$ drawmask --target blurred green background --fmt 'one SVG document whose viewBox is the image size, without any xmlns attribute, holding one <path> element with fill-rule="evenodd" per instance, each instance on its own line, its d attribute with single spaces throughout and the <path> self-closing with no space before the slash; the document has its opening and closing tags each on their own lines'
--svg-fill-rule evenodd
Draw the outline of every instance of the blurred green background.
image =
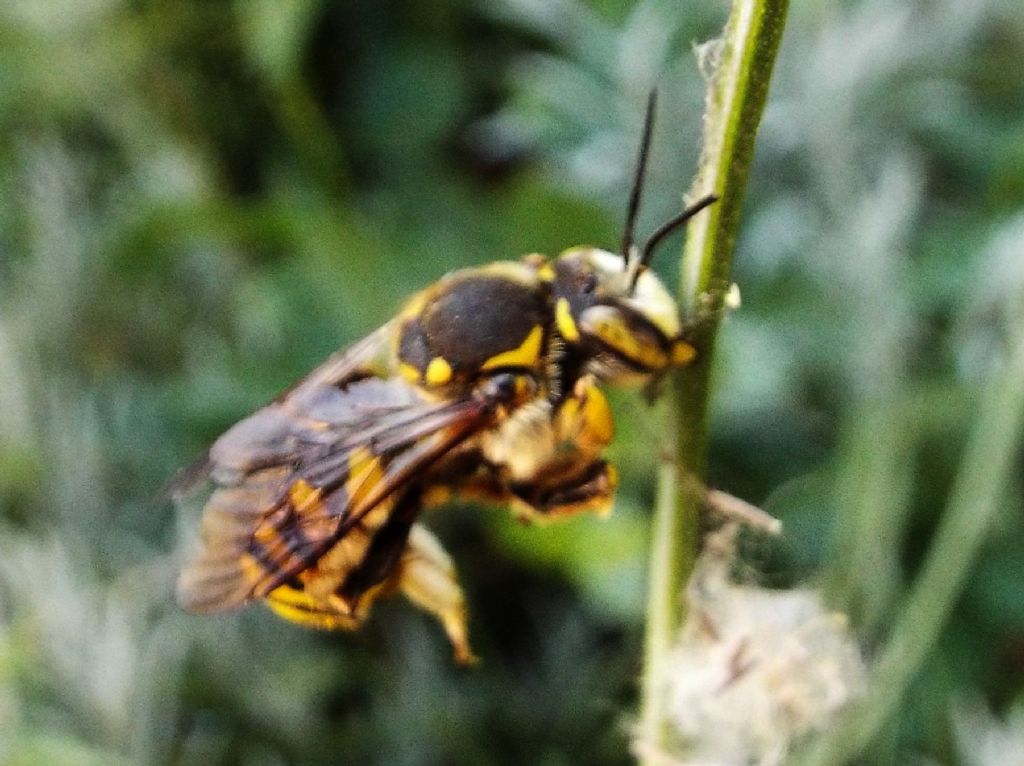
<svg viewBox="0 0 1024 766">
<path fill-rule="evenodd" d="M 205 619 L 180 613 L 172 601 L 178 544 L 195 520 L 154 500 L 166 482 L 221 432 L 327 356 L 387 320 L 405 296 L 453 268 L 584 243 L 616 247 L 647 91 L 657 81 L 662 100 L 641 232 L 677 210 L 697 160 L 703 87 L 691 46 L 721 29 L 724 3 L 590 0 L 290 0 L 5 0 L 0 6 L 0 765 L 143 764 L 273 766 L 280 764 L 625 764 L 640 667 L 648 522 L 658 441 L 658 414 L 631 395 L 614 397 L 620 433 L 613 452 L 624 478 L 614 518 L 524 529 L 503 512 L 460 506 L 427 518 L 454 556 L 469 595 L 479 669 L 455 668 L 438 625 L 403 601 L 383 603 L 360 634 L 327 636 L 285 624 L 261 608 Z M 1017 0 L 794 0 L 755 159 L 735 270 L 745 303 L 723 326 L 714 405 L 711 482 L 783 517 L 786 537 L 747 544 L 748 564 L 768 586 L 817 581 L 852 617 L 869 656 L 884 636 L 942 513 L 982 388 L 1000 357 L 1011 304 L 1024 294 L 1024 9 Z M 948 623 L 900 711 L 864 757 L 863 763 L 995 764 L 979 755 L 993 736 L 1024 753 L 1024 716 L 1002 725 L 1024 690 L 1024 526 L 1020 455 L 998 520 Z M 657 269 L 674 284 L 679 237 L 661 254 Z"/>
</svg>

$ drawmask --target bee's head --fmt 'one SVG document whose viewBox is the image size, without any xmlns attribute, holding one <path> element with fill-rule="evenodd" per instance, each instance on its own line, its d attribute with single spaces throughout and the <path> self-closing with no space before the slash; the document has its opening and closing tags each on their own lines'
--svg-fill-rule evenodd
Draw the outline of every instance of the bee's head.
<svg viewBox="0 0 1024 766">
<path fill-rule="evenodd" d="M 656 274 L 644 269 L 634 277 L 622 256 L 596 248 L 580 247 L 565 251 L 554 262 L 553 292 L 556 303 L 556 328 L 565 342 L 586 358 L 588 370 L 604 380 L 615 383 L 641 382 L 676 365 L 685 364 L 695 356 L 694 348 L 681 337 L 681 324 L 677 305 Z"/>
<path fill-rule="evenodd" d="M 675 366 L 685 364 L 695 358 L 696 350 L 684 339 L 677 305 L 658 277 L 647 268 L 654 251 L 667 235 L 681 227 L 694 215 L 717 200 L 714 195 L 707 195 L 660 226 L 640 249 L 635 246 L 633 239 L 652 131 L 657 95 L 653 91 L 649 98 L 637 167 L 630 196 L 621 255 L 590 247 L 573 248 L 561 254 L 554 263 L 553 291 L 556 302 L 556 324 L 559 336 L 585 360 L 586 370 L 604 380 L 615 383 L 642 382 Z"/>
</svg>

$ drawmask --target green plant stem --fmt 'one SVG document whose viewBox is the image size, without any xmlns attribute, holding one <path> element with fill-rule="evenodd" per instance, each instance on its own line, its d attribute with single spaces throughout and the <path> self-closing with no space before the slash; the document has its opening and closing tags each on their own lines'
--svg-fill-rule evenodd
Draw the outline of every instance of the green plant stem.
<svg viewBox="0 0 1024 766">
<path fill-rule="evenodd" d="M 899 555 L 902 536 L 909 518 L 913 485 L 913 431 L 906 387 L 889 380 L 874 383 L 876 390 L 856 403 L 841 430 L 845 435 L 840 447 L 837 485 L 836 546 L 822 586 L 831 607 L 848 615 L 861 637 L 869 643 L 878 638 L 886 615 L 899 593 L 901 582 Z M 889 369 L 900 370 L 905 351 L 901 346 L 898 350 L 878 343 L 879 354 L 887 354 Z"/>
<path fill-rule="evenodd" d="M 690 198 L 695 199 L 713 192 L 720 201 L 690 222 L 682 264 L 681 301 L 689 315 L 699 319 L 693 325 L 693 341 L 700 354 L 697 361 L 675 374 L 672 386 L 669 443 L 659 472 L 650 557 L 645 655 L 639 740 L 647 752 L 665 750 L 668 743 L 661 670 L 684 615 L 682 591 L 695 563 L 699 547 L 699 518 L 703 495 L 700 490 L 706 459 L 711 366 L 719 316 L 701 305 L 704 297 L 725 289 L 729 283 L 732 256 L 756 134 L 786 16 L 787 0 L 735 0 L 721 40 L 711 43 L 718 55 L 708 82 L 702 159 Z"/>
<path fill-rule="evenodd" d="M 800 762 L 808 765 L 835 766 L 855 758 L 894 714 L 906 690 L 916 676 L 954 606 L 973 563 L 1001 508 L 1020 447 L 1020 437 L 1024 421 L 1024 313 L 1020 311 L 1012 327 L 1010 347 L 999 371 L 986 390 L 944 514 L 925 561 L 872 673 L 873 682 L 868 697 L 850 712 L 845 724 L 814 747 Z"/>
</svg>

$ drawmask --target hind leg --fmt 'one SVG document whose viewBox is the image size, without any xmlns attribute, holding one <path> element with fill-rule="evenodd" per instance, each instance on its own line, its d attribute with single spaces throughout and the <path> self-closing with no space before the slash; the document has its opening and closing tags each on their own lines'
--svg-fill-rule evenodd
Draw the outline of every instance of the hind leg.
<svg viewBox="0 0 1024 766">
<path fill-rule="evenodd" d="M 477 659 L 469 646 L 467 622 L 468 613 L 463 592 L 457 580 L 453 563 L 433 534 L 420 524 L 415 524 L 412 528 L 396 574 L 397 586 L 410 600 L 440 620 L 453 646 L 456 661 L 462 664 L 473 664 Z"/>
</svg>

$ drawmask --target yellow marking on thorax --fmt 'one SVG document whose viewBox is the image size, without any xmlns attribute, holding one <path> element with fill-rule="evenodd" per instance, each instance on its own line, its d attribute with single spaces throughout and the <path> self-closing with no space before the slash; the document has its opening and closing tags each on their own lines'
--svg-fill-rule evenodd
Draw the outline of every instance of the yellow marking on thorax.
<svg viewBox="0 0 1024 766">
<path fill-rule="evenodd" d="M 408 300 L 400 312 L 400 316 L 406 318 L 413 318 L 421 314 L 430 297 L 431 288 L 428 288 L 416 294 Z"/>
<path fill-rule="evenodd" d="M 428 385 L 435 386 L 441 386 L 447 383 L 451 380 L 453 372 L 450 364 L 442 357 L 438 356 L 433 358 L 428 365 L 425 372 L 425 380 Z"/>
<path fill-rule="evenodd" d="M 555 316 L 557 329 L 563 338 L 569 342 L 577 342 L 580 337 L 579 332 L 570 310 L 568 299 L 563 297 L 558 299 L 556 306 Z"/>
<path fill-rule="evenodd" d="M 554 281 L 557 276 L 553 267 L 550 263 L 546 263 L 538 269 L 537 274 L 538 278 L 543 282 L 549 283 Z"/>
<path fill-rule="evenodd" d="M 496 355 L 487 360 L 481 367 L 483 371 L 504 367 L 513 367 L 532 368 L 536 366 L 540 356 L 543 334 L 543 329 L 540 325 L 536 325 L 530 331 L 525 339 L 519 347 Z"/>
<path fill-rule="evenodd" d="M 537 278 L 537 271 L 527 262 L 503 261 L 497 261 L 463 272 L 468 276 L 495 276 L 510 280 L 520 285 L 528 287 L 535 285 Z"/>
<path fill-rule="evenodd" d="M 399 365 L 399 374 L 406 380 L 411 383 L 420 383 L 420 371 L 413 365 L 402 361 Z"/>
</svg>

